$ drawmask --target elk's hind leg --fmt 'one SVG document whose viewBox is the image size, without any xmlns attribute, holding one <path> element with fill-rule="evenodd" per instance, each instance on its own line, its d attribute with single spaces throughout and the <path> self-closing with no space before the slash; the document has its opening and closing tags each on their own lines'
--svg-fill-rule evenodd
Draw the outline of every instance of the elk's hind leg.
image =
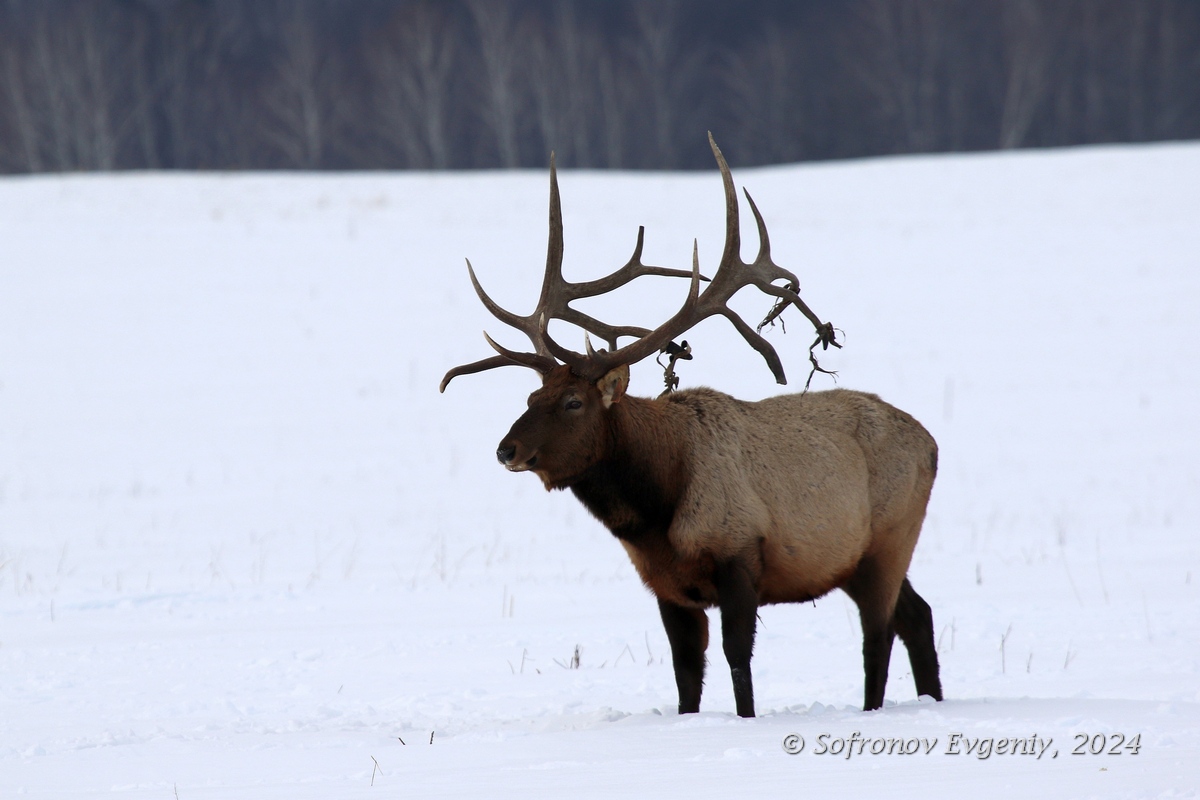
<svg viewBox="0 0 1200 800">
<path fill-rule="evenodd" d="M 928 695 L 939 701 L 943 699 L 932 617 L 930 606 L 917 594 L 906 577 L 902 584 L 893 618 L 893 624 L 896 632 L 904 643 L 908 652 L 918 695 Z"/>
<path fill-rule="evenodd" d="M 699 708 L 705 669 L 705 652 L 708 642 L 708 618 L 703 610 L 684 607 L 659 599 L 658 605 L 670 645 L 679 698 L 679 713 L 697 713 Z"/>
<path fill-rule="evenodd" d="M 875 560 L 865 557 L 843 588 L 858 605 L 863 635 L 864 685 L 864 711 L 882 708 L 887 681 L 891 651 L 895 635 L 892 618 L 898 589 L 894 583 L 889 583 Z"/>
</svg>

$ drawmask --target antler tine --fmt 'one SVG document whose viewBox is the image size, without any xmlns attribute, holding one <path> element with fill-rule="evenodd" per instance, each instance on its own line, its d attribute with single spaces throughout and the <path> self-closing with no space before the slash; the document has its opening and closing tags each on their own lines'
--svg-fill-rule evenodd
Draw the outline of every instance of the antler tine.
<svg viewBox="0 0 1200 800">
<path fill-rule="evenodd" d="M 754 263 L 770 263 L 778 269 L 783 270 L 771 261 L 769 236 L 762 216 L 747 189 L 743 186 L 743 192 L 747 199 L 756 222 L 760 245 L 758 254 Z M 787 274 L 795 281 L 795 276 L 788 272 Z"/>
<path fill-rule="evenodd" d="M 824 324 L 799 296 L 799 282 L 796 275 L 774 263 L 770 255 L 770 243 L 765 223 L 750 193 L 743 186 L 743 190 L 755 218 L 760 240 L 759 252 L 750 268 L 756 273 L 755 285 L 766 293 L 775 295 L 780 299 L 756 329 L 759 333 L 768 324 L 781 315 L 788 305 L 795 304 L 819 331 Z M 773 285 L 773 281 L 781 279 L 787 281 L 786 288 Z"/>
<path fill-rule="evenodd" d="M 483 335 L 489 345 L 501 356 L 518 365 L 529 367 L 544 375 L 556 366 L 557 362 L 551 357 L 538 354 L 532 354 L 522 353 L 510 350 L 500 345 L 491 338 L 489 334 L 485 331 Z"/>
<path fill-rule="evenodd" d="M 483 289 L 474 272 L 469 259 L 467 259 L 468 272 L 473 287 L 477 295 L 487 310 L 500 321 L 527 334 L 536 348 L 538 344 L 534 335 L 535 329 L 529 324 L 529 320 L 506 310 L 493 301 Z"/>
<path fill-rule="evenodd" d="M 591 360 L 593 364 L 592 373 L 599 377 L 614 367 L 621 364 L 633 364 L 660 350 L 676 336 L 689 329 L 706 316 L 697 314 L 697 302 L 699 298 L 699 287 L 700 277 L 698 255 L 698 244 L 694 239 L 693 254 L 693 265 L 688 295 L 679 311 L 656 329 L 647 333 L 625 347 L 612 351 L 599 352 Z"/>
<path fill-rule="evenodd" d="M 635 249 L 628 262 L 616 271 L 605 277 L 585 282 L 567 284 L 572 300 L 604 294 L 621 287 L 638 277 L 647 276 L 679 277 L 690 278 L 692 271 L 648 265 L 641 262 L 644 240 L 645 226 L 639 226 Z M 707 277 L 700 275 L 700 280 L 709 281 Z"/>
<path fill-rule="evenodd" d="M 573 308 L 567 307 L 557 318 L 581 328 L 605 340 L 611 350 L 617 349 L 617 341 L 619 337 L 641 337 L 651 333 L 649 329 L 637 326 L 617 326 L 609 325 Z"/>
<path fill-rule="evenodd" d="M 467 263 L 472 285 L 486 309 L 502 322 L 525 333 L 534 346 L 535 354 L 523 354 L 501 347 L 485 333 L 488 343 L 506 360 L 502 364 L 514 364 L 533 367 L 543 374 L 555 365 L 553 349 L 548 341 L 546 326 L 548 318 L 561 316 L 571 296 L 563 290 L 569 285 L 562 279 L 561 271 L 564 248 L 564 241 L 560 194 L 557 180 L 556 159 L 552 151 L 550 158 L 549 220 L 547 259 L 539 301 L 532 313 L 522 316 L 506 310 L 493 301 L 481 287 L 468 258 Z M 485 361 L 495 367 L 494 358 Z"/>
<path fill-rule="evenodd" d="M 542 309 L 556 289 L 563 283 L 561 272 L 564 248 L 563 225 L 560 195 L 557 178 L 555 154 L 552 150 L 550 157 L 550 180 L 549 225 L 547 260 L 538 308 Z"/>
<path fill-rule="evenodd" d="M 751 347 L 762 355 L 778 384 L 786 385 L 787 381 L 781 361 L 774 347 L 763 337 L 751 328 L 741 317 L 731 310 L 725 309 L 721 313 L 730 321 Z"/>
<path fill-rule="evenodd" d="M 495 368 L 513 364 L 510 360 L 501 356 L 494 356 L 467 364 L 454 367 L 447 372 L 439 385 L 439 392 L 443 393 L 453 378 L 463 375 L 473 374 Z"/>
<path fill-rule="evenodd" d="M 800 298 L 798 278 L 792 273 L 771 261 L 769 239 L 765 223 L 750 195 L 746 193 L 759 233 L 759 251 L 753 263 L 745 263 L 740 254 L 740 224 L 737 197 L 729 167 L 710 131 L 709 142 L 721 174 L 726 204 L 726 240 L 720 263 L 710 285 L 700 297 L 696 314 L 696 322 L 717 313 L 728 318 L 751 346 L 762 355 L 779 383 L 786 384 L 786 378 L 780 361 L 773 347 L 728 307 L 729 299 L 746 285 L 753 285 L 768 294 L 780 299 L 763 323 L 773 320 L 790 304 L 795 304 L 811 320 L 819 335 L 818 342 L 837 345 L 832 336 L 832 326 L 821 322 Z M 787 281 L 786 287 L 773 284 L 777 280 Z"/>
<path fill-rule="evenodd" d="M 553 153 L 551 159 L 550 229 L 546 271 L 537 309 L 525 321 L 538 317 L 535 332 L 530 335 L 539 351 L 551 354 L 568 364 L 577 372 L 585 369 L 581 360 L 587 358 L 559 345 L 547 334 L 546 326 L 550 319 L 559 319 L 576 325 L 606 340 L 611 350 L 616 350 L 619 337 L 644 337 L 651 331 L 637 326 L 616 326 L 607 324 L 569 306 L 573 300 L 606 294 L 642 276 L 691 277 L 691 271 L 647 265 L 642 262 L 645 228 L 640 225 L 633 253 L 625 265 L 609 275 L 599 279 L 576 283 L 568 281 L 562 276 L 563 242 L 563 227 L 555 161 Z"/>
<path fill-rule="evenodd" d="M 451 369 L 445 376 L 440 386 L 442 392 L 454 377 L 509 365 L 527 366 L 544 375 L 557 364 L 554 357 L 555 344 L 547 340 L 546 325 L 548 316 L 560 316 L 570 298 L 564 296 L 561 269 L 563 254 L 563 232 L 560 197 L 557 180 L 555 155 L 552 151 L 550 161 L 550 181 L 549 226 L 547 260 L 541 292 L 537 306 L 531 314 L 523 316 L 507 311 L 492 300 L 483 289 L 468 259 L 467 263 L 470 279 L 478 297 L 490 313 L 504 323 L 526 334 L 534 346 L 535 353 L 520 353 L 501 347 L 484 332 L 488 343 L 499 355 Z"/>
<path fill-rule="evenodd" d="M 605 335 L 604 325 L 571 309 L 568 304 L 577 296 L 574 291 L 575 285 L 565 280 L 562 274 L 562 266 L 564 246 L 563 225 L 560 194 L 557 178 L 555 153 L 551 152 L 550 165 L 549 239 L 546 266 L 542 287 L 537 306 L 530 318 L 536 318 L 535 346 L 543 349 L 578 372 L 586 368 L 587 358 L 559 345 L 549 336 L 547 328 L 550 319 L 558 318 L 576 322 L 581 317 L 595 324 L 597 335 Z M 635 252 L 640 254 L 640 245 Z"/>
<path fill-rule="evenodd" d="M 727 163 L 710 130 L 708 136 L 710 146 L 718 164 L 722 180 L 726 204 L 726 240 L 720 263 L 721 267 L 735 259 L 740 261 L 740 223 L 738 202 L 731 173 Z"/>
<path fill-rule="evenodd" d="M 552 356 L 517 352 L 507 349 L 495 342 L 485 330 L 483 335 L 490 346 L 497 351 L 498 355 L 453 368 L 447 372 L 439 386 L 439 391 L 443 393 L 452 379 L 461 375 L 472 374 L 503 366 L 525 366 L 533 369 L 543 376 L 558 364 Z"/>
<path fill-rule="evenodd" d="M 560 345 L 551 338 L 546 331 L 547 320 L 543 318 L 541 322 L 541 335 L 548 348 L 554 357 L 565 364 L 569 365 L 574 373 L 581 376 L 590 375 L 590 367 L 593 361 L 586 356 L 575 352 Z"/>
<path fill-rule="evenodd" d="M 639 226 L 634 252 L 626 264 L 608 276 L 590 281 L 577 283 L 563 282 L 563 291 L 567 299 L 554 316 L 578 326 L 604 339 L 610 350 L 616 350 L 619 337 L 642 337 L 650 333 L 649 329 L 636 326 L 616 326 L 610 325 L 570 307 L 566 304 L 573 300 L 601 295 L 613 291 L 641 276 L 690 277 L 692 271 L 648 265 L 642 263 L 645 227 Z M 708 281 L 707 276 L 701 275 L 699 280 Z"/>
<path fill-rule="evenodd" d="M 841 344 L 837 342 L 834 330 L 830 323 L 822 322 L 799 295 L 799 282 L 796 275 L 774 263 L 770 255 L 770 245 L 765 223 L 750 194 L 743 188 L 744 192 L 756 221 L 760 238 L 760 249 L 753 265 L 749 266 L 756 274 L 755 285 L 766 293 L 776 296 L 780 299 L 756 329 L 760 331 L 783 313 L 789 305 L 795 305 L 813 325 L 818 334 L 818 341 L 826 350 L 830 344 L 840 349 Z M 773 280 L 787 280 L 787 287 L 774 285 Z"/>
</svg>

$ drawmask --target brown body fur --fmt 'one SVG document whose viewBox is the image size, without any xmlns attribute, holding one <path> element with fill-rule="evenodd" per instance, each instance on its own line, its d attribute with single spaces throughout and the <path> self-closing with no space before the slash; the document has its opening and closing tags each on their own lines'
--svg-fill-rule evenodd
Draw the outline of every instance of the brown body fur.
<svg viewBox="0 0 1200 800">
<path fill-rule="evenodd" d="M 620 537 L 640 576 L 657 597 L 685 606 L 708 608 L 718 603 L 711 572 L 714 561 L 736 560 L 748 566 L 761 604 L 809 601 L 845 584 L 865 555 L 894 577 L 894 586 L 879 587 L 887 596 L 897 594 L 912 554 L 933 483 L 937 444 L 916 420 L 872 395 L 842 390 L 775 397 L 752 404 L 709 389 L 695 389 L 652 401 L 629 396 L 611 408 L 616 440 L 648 444 L 637 453 L 627 444 L 628 465 L 659 487 L 670 487 L 662 499 L 676 508 L 664 536 Z M 618 504 L 592 510 L 612 530 L 645 523 L 632 506 Z M 590 508 L 587 481 L 576 492 Z"/>
<path fill-rule="evenodd" d="M 749 673 L 755 609 L 764 604 L 807 601 L 841 587 L 860 607 L 864 631 L 867 709 L 881 706 L 892 637 L 898 632 L 909 648 L 919 691 L 941 699 L 929 608 L 909 586 L 905 576 L 920 530 L 936 472 L 937 448 L 932 436 L 912 417 L 871 394 L 842 390 L 786 395 L 749 403 L 707 388 L 677 392 L 655 401 L 624 395 L 627 370 L 593 384 L 562 367 L 549 372 L 497 453 L 511 471 L 535 471 L 550 490 L 568 488 L 620 539 L 643 581 L 658 598 L 674 653 L 683 712 L 698 708 L 708 624 L 702 609 L 719 606 L 737 695 L 740 669 L 744 686 L 738 698 L 739 714 L 754 715 Z M 742 645 L 730 645 L 731 635 L 741 636 Z"/>
</svg>

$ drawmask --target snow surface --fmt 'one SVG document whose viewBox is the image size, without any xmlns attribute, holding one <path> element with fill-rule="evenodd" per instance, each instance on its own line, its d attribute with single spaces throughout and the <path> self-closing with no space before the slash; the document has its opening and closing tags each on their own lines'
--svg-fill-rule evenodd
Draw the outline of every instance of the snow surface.
<svg viewBox="0 0 1200 800">
<path fill-rule="evenodd" d="M 941 470 L 910 576 L 935 613 L 946 703 L 917 701 L 903 647 L 896 645 L 885 709 L 862 713 L 861 638 L 853 605 L 839 592 L 810 605 L 763 608 L 754 663 L 758 719 L 737 719 L 716 625 L 702 714 L 678 717 L 668 646 L 653 602 L 615 541 L 568 493 L 545 494 L 535 477 L 501 471 L 492 452 L 537 381 L 529 370 L 507 369 L 457 379 L 442 396 L 436 386 L 447 367 L 489 355 L 481 328 L 514 347 L 525 342 L 486 314 L 468 286 L 464 255 L 499 302 L 524 314 L 535 300 L 545 252 L 546 173 L 6 177 L 0 183 L 0 796 L 175 798 L 492 797 L 757 796 L 1195 797 L 1200 786 L 1200 477 L 1195 414 L 1200 350 L 1200 144 L 895 159 L 735 171 L 766 215 L 776 260 L 798 272 L 811 307 L 845 332 L 845 350 L 822 355 L 843 386 L 873 391 L 920 418 L 941 444 Z M 723 206 L 717 170 L 704 174 L 562 173 L 568 278 L 596 277 L 625 262 L 644 223 L 647 262 L 687 267 L 695 236 L 704 266 L 713 266 L 723 241 Z M 766 367 L 722 319 L 688 334 L 698 358 L 681 366 L 684 385 L 709 384 L 750 400 L 779 392 Z M 589 308 L 614 321 L 653 324 L 683 300 L 683 281 L 650 278 Z M 937 741 L 929 755 L 816 754 L 854 735 Z M 964 739 L 1053 739 L 1044 756 L 947 753 L 953 733 Z M 791 311 L 787 333 L 771 330 L 796 390 L 804 383 L 810 328 Z M 1137 754 L 1071 755 L 1081 735 L 1140 737 Z M 662 377 L 651 361 L 634 369 L 634 392 L 657 394 Z M 770 305 L 747 291 L 739 304 L 752 322 Z M 805 737 L 799 756 L 783 752 L 787 733 Z M 747 212 L 744 250 L 757 246 Z"/>
</svg>

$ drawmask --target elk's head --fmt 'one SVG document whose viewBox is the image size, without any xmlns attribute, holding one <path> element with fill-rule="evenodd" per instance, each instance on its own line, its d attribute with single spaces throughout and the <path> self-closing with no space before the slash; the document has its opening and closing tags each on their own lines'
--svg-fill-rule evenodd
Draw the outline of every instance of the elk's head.
<svg viewBox="0 0 1200 800">
<path fill-rule="evenodd" d="M 620 402 L 628 385 L 629 371 L 627 366 L 618 366 L 597 381 L 578 376 L 566 365 L 558 365 L 544 376 L 542 387 L 529 396 L 527 410 L 513 425 L 497 449 L 497 458 L 510 472 L 532 471 L 540 477 L 547 488 L 563 488 L 571 484 L 607 454 L 610 441 L 606 416 L 613 405 Z"/>
<path fill-rule="evenodd" d="M 822 371 L 811 352 L 816 345 L 840 347 L 831 324 L 821 322 L 798 295 L 799 287 L 797 276 L 773 263 L 765 224 L 752 199 L 745 193 L 759 229 L 760 251 L 752 263 L 741 260 L 738 202 L 729 168 L 710 132 L 709 141 L 720 170 L 725 192 L 727 225 L 725 247 L 716 272 L 704 292 L 699 292 L 700 276 L 697 248 L 694 243 L 691 271 L 644 265 L 641 260 L 645 229 L 640 227 L 634 252 L 627 264 L 604 278 L 575 284 L 562 278 L 563 236 L 560 199 L 553 153 L 550 168 L 550 228 L 546 269 L 539 301 L 531 315 L 519 316 L 500 307 L 483 290 L 468 259 L 467 264 L 472 285 L 484 306 L 502 322 L 526 334 L 534 347 L 534 353 L 513 352 L 483 334 L 497 355 L 449 370 L 441 382 L 442 392 L 454 377 L 509 365 L 528 366 L 540 374 L 544 385 L 528 397 L 528 409 L 514 424 L 497 449 L 497 458 L 509 471 L 534 471 L 550 489 L 566 487 L 604 457 L 610 443 L 608 419 L 625 394 L 629 378 L 629 366 L 672 345 L 672 340 L 712 314 L 723 314 L 764 358 L 780 385 L 786 383 L 782 365 L 773 347 L 759 333 L 762 327 L 779 316 L 788 305 L 796 305 L 814 325 L 819 333 L 809 352 L 814 371 Z M 634 326 L 612 326 L 570 307 L 570 301 L 608 293 L 643 275 L 690 278 L 688 297 L 678 312 L 653 331 Z M 727 306 L 730 297 L 749 284 L 778 299 L 775 306 L 755 331 Z M 547 325 L 552 318 L 572 323 L 608 342 L 608 349 L 595 350 L 585 334 L 586 354 L 563 348 L 547 334 Z M 632 337 L 634 341 L 618 348 L 621 337 Z"/>
</svg>

